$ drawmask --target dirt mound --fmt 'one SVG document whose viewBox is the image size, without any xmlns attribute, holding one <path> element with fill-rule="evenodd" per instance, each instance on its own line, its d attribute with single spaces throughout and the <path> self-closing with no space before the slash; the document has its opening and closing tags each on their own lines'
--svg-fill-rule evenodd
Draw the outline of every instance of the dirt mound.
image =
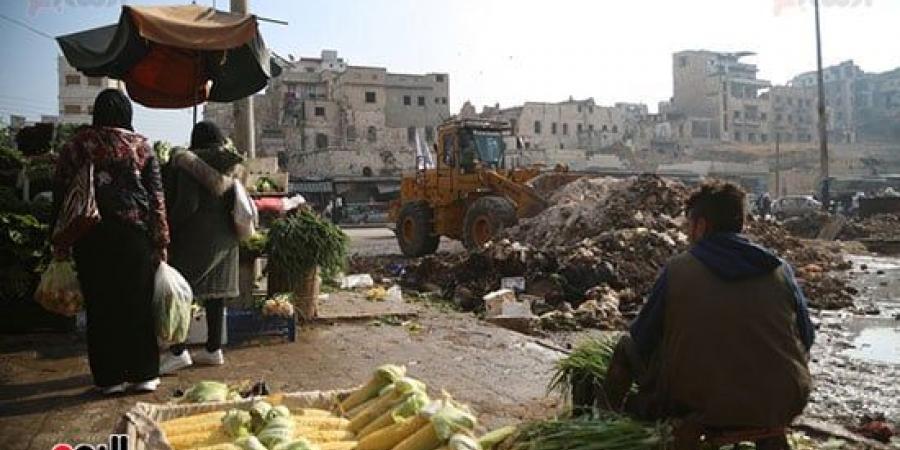
<svg viewBox="0 0 900 450">
<path fill-rule="evenodd" d="M 900 215 L 892 214 L 880 214 L 865 218 L 853 220 L 844 227 L 838 237 L 839 239 L 844 240 L 875 239 L 900 239 Z"/>
<path fill-rule="evenodd" d="M 567 314 L 595 296 L 590 292 L 616 292 L 620 312 L 628 318 L 636 314 L 662 268 L 671 257 L 688 248 L 688 238 L 681 230 L 679 218 L 689 191 L 683 184 L 649 174 L 626 179 L 599 178 L 578 180 L 560 189 L 550 198 L 551 206 L 533 218 L 521 220 L 518 226 L 508 229 L 501 238 L 478 251 L 467 254 L 424 258 L 408 267 L 405 281 L 411 284 L 431 283 L 439 285 L 464 308 L 479 308 L 481 295 L 499 288 L 501 278 L 522 276 L 526 279 L 526 294 L 538 296 Z M 850 268 L 840 254 L 807 246 L 775 222 L 752 221 L 748 224 L 747 235 L 773 250 L 793 265 L 813 307 L 836 308 L 851 305 L 853 292 L 832 272 Z M 621 327 L 624 321 L 616 319 L 614 327 Z"/>
</svg>

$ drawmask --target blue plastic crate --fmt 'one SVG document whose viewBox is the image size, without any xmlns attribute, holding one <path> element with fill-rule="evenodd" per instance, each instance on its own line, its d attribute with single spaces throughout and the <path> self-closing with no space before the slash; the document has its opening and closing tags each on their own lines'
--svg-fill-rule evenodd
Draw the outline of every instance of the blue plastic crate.
<svg viewBox="0 0 900 450">
<path fill-rule="evenodd" d="M 260 337 L 280 337 L 284 338 L 293 343 L 296 338 L 296 322 L 294 318 L 274 317 L 263 316 L 258 309 L 243 309 L 227 308 L 226 322 L 228 345 L 238 345 Z"/>
</svg>

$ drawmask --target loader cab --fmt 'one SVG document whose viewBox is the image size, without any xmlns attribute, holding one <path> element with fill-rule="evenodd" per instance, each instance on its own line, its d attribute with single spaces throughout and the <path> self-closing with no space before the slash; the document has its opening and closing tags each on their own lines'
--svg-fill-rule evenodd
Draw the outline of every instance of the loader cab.
<svg viewBox="0 0 900 450">
<path fill-rule="evenodd" d="M 458 169 L 461 174 L 473 174 L 478 166 L 491 169 L 499 169 L 503 167 L 505 148 L 503 137 L 503 132 L 506 128 L 502 125 L 491 122 L 466 122 L 458 124 L 454 124 L 441 130 L 440 137 L 439 159 L 444 168 Z"/>
</svg>

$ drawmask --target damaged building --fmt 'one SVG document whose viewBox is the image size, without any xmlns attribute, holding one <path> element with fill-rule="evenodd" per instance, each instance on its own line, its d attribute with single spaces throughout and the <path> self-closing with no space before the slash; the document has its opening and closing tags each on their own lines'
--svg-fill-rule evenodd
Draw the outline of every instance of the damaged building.
<svg viewBox="0 0 900 450">
<path fill-rule="evenodd" d="M 262 156 L 277 156 L 282 169 L 287 170 L 293 179 L 326 179 L 333 184 L 333 192 L 352 203 L 378 202 L 396 191 L 401 173 L 415 167 L 415 151 L 417 138 L 432 144 L 439 124 L 449 117 L 449 76 L 445 73 L 410 74 L 390 73 L 386 68 L 350 65 L 333 50 L 324 50 L 319 58 L 275 58 L 284 69 L 282 75 L 270 81 L 265 94 L 255 96 L 254 110 L 256 125 L 257 153 Z M 231 104 L 209 104 L 203 116 L 221 125 L 229 132 L 233 128 Z"/>
</svg>

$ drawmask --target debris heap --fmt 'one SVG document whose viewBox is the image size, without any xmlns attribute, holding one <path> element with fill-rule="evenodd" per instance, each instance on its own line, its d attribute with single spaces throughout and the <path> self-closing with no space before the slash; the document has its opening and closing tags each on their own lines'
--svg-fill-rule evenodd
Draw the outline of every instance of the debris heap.
<svg viewBox="0 0 900 450">
<path fill-rule="evenodd" d="M 499 288 L 502 277 L 525 277 L 526 283 L 525 294 L 542 298 L 545 304 L 534 304 L 534 309 L 550 307 L 556 310 L 553 323 L 569 323 L 584 326 L 588 323 L 599 328 L 619 328 L 625 323 L 620 315 L 610 314 L 610 305 L 617 305 L 623 317 L 634 317 L 661 269 L 672 256 L 688 248 L 688 238 L 682 230 L 680 217 L 689 191 L 683 184 L 653 175 L 642 175 L 626 179 L 598 178 L 577 180 L 559 189 L 549 198 L 551 206 L 536 217 L 521 220 L 518 226 L 508 229 L 500 239 L 488 244 L 481 250 L 459 255 L 428 256 L 408 267 L 403 281 L 414 286 L 427 283 L 441 287 L 444 294 L 466 309 L 478 309 L 482 295 Z M 852 291 L 832 271 L 850 268 L 840 255 L 806 246 L 775 223 L 756 221 L 749 223 L 748 234 L 792 263 L 813 306 L 831 308 L 850 306 Z"/>
<path fill-rule="evenodd" d="M 900 215 L 894 214 L 878 214 L 870 217 L 854 220 L 845 225 L 838 237 L 839 239 L 844 240 L 877 239 L 892 240 L 896 240 L 900 239 Z"/>
</svg>

